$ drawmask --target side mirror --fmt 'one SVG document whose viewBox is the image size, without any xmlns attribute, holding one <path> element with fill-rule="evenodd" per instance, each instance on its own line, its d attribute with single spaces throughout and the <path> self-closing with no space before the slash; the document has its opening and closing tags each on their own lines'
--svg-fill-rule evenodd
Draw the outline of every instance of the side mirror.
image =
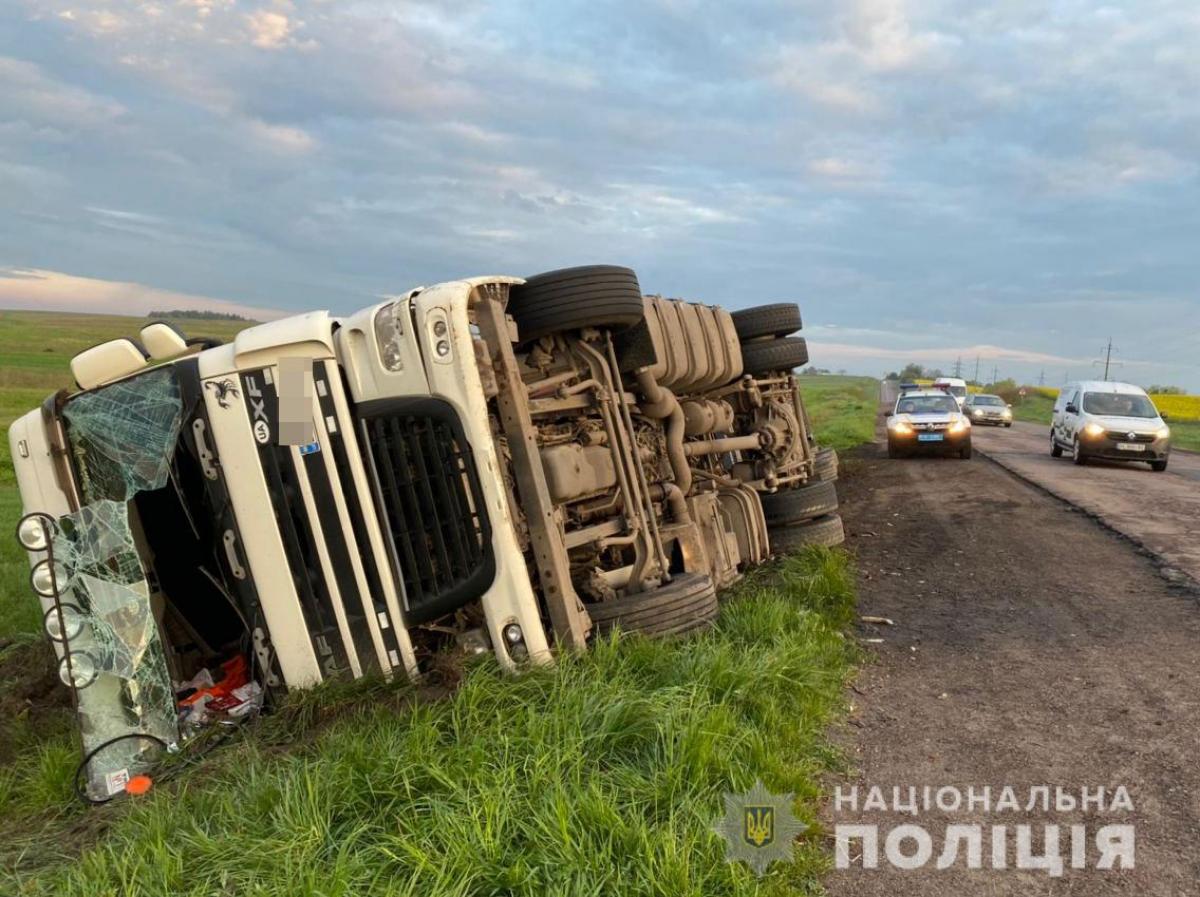
<svg viewBox="0 0 1200 897">
<path fill-rule="evenodd" d="M 1159 417 L 1165 422 L 1169 420 L 1170 418 L 1169 414 L 1160 412 Z"/>
<path fill-rule="evenodd" d="M 1080 412 L 1076 405 L 1072 403 L 1068 403 L 1065 408 L 1066 413 L 1076 414 Z"/>
<path fill-rule="evenodd" d="M 1007 403 L 1006 406 L 1009 410 L 1010 409 L 1013 407 L 1011 403 Z"/>
</svg>

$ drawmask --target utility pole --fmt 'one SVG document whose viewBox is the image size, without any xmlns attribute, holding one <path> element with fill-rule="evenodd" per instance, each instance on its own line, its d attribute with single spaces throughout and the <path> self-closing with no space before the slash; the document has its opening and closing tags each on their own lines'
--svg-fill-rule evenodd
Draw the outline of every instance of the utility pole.
<svg viewBox="0 0 1200 897">
<path fill-rule="evenodd" d="M 977 354 L 976 360 L 974 382 L 979 385 L 980 367 L 980 358 Z"/>
<path fill-rule="evenodd" d="M 1115 366 L 1120 366 L 1121 362 L 1113 362 L 1112 359 L 1114 348 L 1111 336 L 1104 351 L 1104 360 L 1094 360 L 1093 365 L 1104 364 L 1104 374 L 1103 379 L 1108 382 L 1109 379 L 1110 367 Z"/>
<path fill-rule="evenodd" d="M 961 378 L 962 368 L 962 359 L 960 355 L 955 362 L 954 371 L 954 378 Z"/>
<path fill-rule="evenodd" d="M 1045 371 L 1043 368 L 1039 376 L 1038 383 L 1039 386 L 1045 386 Z"/>
<path fill-rule="evenodd" d="M 994 366 L 993 368 L 991 384 L 994 385 L 998 382 L 998 366 Z"/>
</svg>

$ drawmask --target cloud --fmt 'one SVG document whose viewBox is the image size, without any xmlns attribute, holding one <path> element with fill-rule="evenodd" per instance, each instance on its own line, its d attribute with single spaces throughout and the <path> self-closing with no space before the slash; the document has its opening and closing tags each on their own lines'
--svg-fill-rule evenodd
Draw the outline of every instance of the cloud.
<svg viewBox="0 0 1200 897">
<path fill-rule="evenodd" d="M 232 301 L 160 289 L 138 283 L 109 281 L 38 269 L 0 268 L 0 307 L 14 309 L 52 310 L 88 313 L 105 313 L 143 316 L 152 311 L 186 309 L 236 314 L 256 320 L 271 320 L 285 314 L 279 310 L 251 306 Z"/>
<path fill-rule="evenodd" d="M 1200 390 L 1200 369 L 1178 335 L 1200 326 L 1197 181 L 1200 177 L 1200 18 L 1189 0 L 1151 0 L 1148 5 L 949 0 L 757 0 L 749 5 L 700 0 L 558 4 L 363 0 L 17 0 L 0 8 L 0 262 L 26 269 L 87 272 L 99 281 L 163 284 L 195 296 L 237 296 L 247 305 L 352 310 L 383 294 L 483 270 L 526 274 L 567 264 L 612 261 L 634 266 L 647 289 L 740 307 L 794 297 L 819 343 L 902 348 L 1000 346 L 1017 353 L 995 361 L 1032 372 L 1088 357 L 1113 332 L 1133 359 L 1162 359 L 1169 377 Z"/>
<path fill-rule="evenodd" d="M 927 363 L 940 363 L 979 359 L 990 362 L 1001 361 L 1025 364 L 1080 365 L 1090 364 L 1091 358 L 1070 357 L 1024 349 L 981 344 L 977 345 L 900 348 L 848 343 L 826 342 L 818 339 L 810 341 L 823 353 L 842 358 L 887 359 L 906 361 L 923 361 Z"/>
</svg>

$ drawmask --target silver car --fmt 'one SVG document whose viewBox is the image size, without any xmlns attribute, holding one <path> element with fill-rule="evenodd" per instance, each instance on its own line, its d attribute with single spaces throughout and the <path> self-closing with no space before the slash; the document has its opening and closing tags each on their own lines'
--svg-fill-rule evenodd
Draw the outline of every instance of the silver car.
<svg viewBox="0 0 1200 897">
<path fill-rule="evenodd" d="M 1050 435 L 1052 456 L 1059 457 L 1069 451 L 1076 464 L 1086 464 L 1089 459 L 1148 462 L 1155 472 L 1167 470 L 1170 451 L 1170 429 L 1144 390 L 1134 385 L 1107 381 L 1082 381 L 1070 384 L 1061 392 L 1055 404 Z"/>
<path fill-rule="evenodd" d="M 996 426 L 1011 427 L 1013 419 L 1012 407 L 999 396 L 986 394 L 967 395 L 963 408 L 964 412 L 968 414 L 973 424 L 984 424 Z"/>
<path fill-rule="evenodd" d="M 970 418 L 961 412 L 955 397 L 940 389 L 930 389 L 902 394 L 897 401 L 894 412 L 887 420 L 888 454 L 891 459 L 919 453 L 931 453 L 945 455 L 955 454 L 964 459 L 969 459 L 972 454 Z"/>
</svg>

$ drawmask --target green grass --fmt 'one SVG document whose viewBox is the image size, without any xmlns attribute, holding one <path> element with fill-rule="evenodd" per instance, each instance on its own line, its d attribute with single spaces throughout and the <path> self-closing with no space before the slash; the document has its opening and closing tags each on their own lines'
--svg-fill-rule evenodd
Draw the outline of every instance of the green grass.
<svg viewBox="0 0 1200 897">
<path fill-rule="evenodd" d="M 1175 447 L 1192 451 L 1200 451 L 1200 422 L 1192 421 L 1170 421 L 1169 425 L 1172 432 L 1172 443 Z"/>
<path fill-rule="evenodd" d="M 879 403 L 879 381 L 871 378 L 834 375 L 814 375 L 798 377 L 805 404 L 821 443 L 842 450 L 873 440 Z"/>
<path fill-rule="evenodd" d="M 410 704 L 411 688 L 370 682 L 296 695 L 284 710 L 142 800 L 108 811 L 107 832 L 88 835 L 79 810 L 32 827 L 20 815 L 55 791 L 64 803 L 64 756 L 30 759 L 25 780 L 9 787 L 1 867 L 15 871 L 10 886 L 31 895 L 236 894 L 344 895 L 379 892 L 430 895 L 717 895 L 815 893 L 828 857 L 817 829 L 800 842 L 796 863 L 775 866 L 761 884 L 745 867 L 726 864 L 722 843 L 710 830 L 727 791 L 747 789 L 759 777 L 773 790 L 797 793 L 797 814 L 815 826 L 822 775 L 840 766 L 825 737 L 829 723 L 840 711 L 855 648 L 843 635 L 853 616 L 852 574 L 845 554 L 815 549 L 748 578 L 725 605 L 716 630 L 681 643 L 613 638 L 544 670 L 517 677 L 502 675 L 490 659 L 470 670 L 452 699 Z"/>
<path fill-rule="evenodd" d="M 1012 402 L 1014 420 L 1043 424 L 1049 429 L 1055 399 L 1031 391 L 1023 398 L 1016 396 Z"/>
</svg>

